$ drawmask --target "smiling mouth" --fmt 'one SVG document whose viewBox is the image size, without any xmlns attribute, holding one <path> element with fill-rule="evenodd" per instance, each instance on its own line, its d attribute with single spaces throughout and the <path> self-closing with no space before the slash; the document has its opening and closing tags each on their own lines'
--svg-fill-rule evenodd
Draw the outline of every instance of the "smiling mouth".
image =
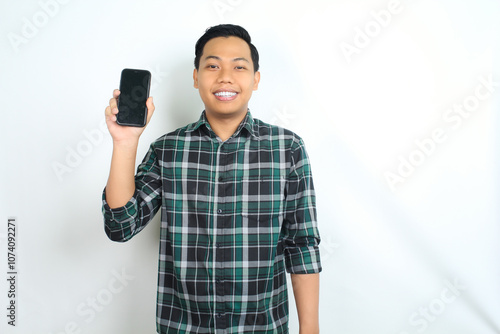
<svg viewBox="0 0 500 334">
<path fill-rule="evenodd" d="M 219 91 L 213 94 L 215 95 L 215 96 L 218 100 L 223 101 L 229 101 L 235 99 L 238 93 L 231 91 Z"/>
</svg>

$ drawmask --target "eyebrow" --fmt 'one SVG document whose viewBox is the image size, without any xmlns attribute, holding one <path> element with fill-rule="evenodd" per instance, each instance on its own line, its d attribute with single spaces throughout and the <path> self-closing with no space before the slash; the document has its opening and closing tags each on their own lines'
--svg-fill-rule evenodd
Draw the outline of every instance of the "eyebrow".
<svg viewBox="0 0 500 334">
<path fill-rule="evenodd" d="M 206 57 L 205 56 L 204 60 L 213 59 L 220 61 L 223 60 L 220 57 L 212 55 L 210 55 Z M 250 63 L 246 58 L 242 57 L 238 57 L 231 60 L 234 62 L 240 61 L 244 61 L 248 63 Z"/>
</svg>

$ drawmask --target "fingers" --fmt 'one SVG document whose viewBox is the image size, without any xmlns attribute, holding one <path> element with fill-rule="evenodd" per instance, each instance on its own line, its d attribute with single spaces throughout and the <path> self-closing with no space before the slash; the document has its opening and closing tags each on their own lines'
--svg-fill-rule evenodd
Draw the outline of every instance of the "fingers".
<svg viewBox="0 0 500 334">
<path fill-rule="evenodd" d="M 109 102 L 110 112 L 115 115 L 118 113 L 117 103 L 117 99 L 120 94 L 120 91 L 117 89 L 116 88 L 113 92 L 113 98 L 111 98 Z"/>
<path fill-rule="evenodd" d="M 113 114 L 111 110 L 111 107 L 109 106 L 108 105 L 105 109 L 105 115 L 106 119 L 112 121 L 116 121 L 117 116 Z"/>
<path fill-rule="evenodd" d="M 113 92 L 113 96 L 114 97 L 109 100 L 109 104 L 105 109 L 105 114 L 107 119 L 112 121 L 116 121 L 116 115 L 118 112 L 117 103 L 117 99 L 120 94 L 120 90 L 116 89 Z"/>
<path fill-rule="evenodd" d="M 117 99 L 120 94 L 120 91 L 116 88 L 113 92 L 113 96 L 114 97 L 109 100 L 109 104 L 105 109 L 105 115 L 107 120 L 109 121 L 116 122 L 117 117 L 116 116 L 118 112 L 117 103 Z M 146 102 L 146 104 L 148 111 L 147 119 L 146 124 L 148 124 L 154 112 L 155 108 L 153 100 L 153 97 L 149 97 Z"/>
<path fill-rule="evenodd" d="M 117 100 L 116 98 L 112 98 L 111 100 L 110 98 L 109 104 L 110 110 L 112 114 L 117 114 L 118 112 L 117 104 Z"/>
</svg>

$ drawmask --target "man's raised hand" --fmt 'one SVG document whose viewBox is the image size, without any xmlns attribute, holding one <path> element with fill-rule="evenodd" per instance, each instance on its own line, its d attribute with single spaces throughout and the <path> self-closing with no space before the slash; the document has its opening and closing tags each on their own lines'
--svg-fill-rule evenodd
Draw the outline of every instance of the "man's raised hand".
<svg viewBox="0 0 500 334">
<path fill-rule="evenodd" d="M 116 123 L 117 115 L 119 111 L 117 105 L 117 99 L 120 94 L 120 90 L 116 89 L 113 92 L 113 97 L 110 99 L 109 104 L 105 109 L 106 124 L 111 135 L 113 139 L 113 144 L 126 144 L 133 143 L 137 144 L 140 136 L 149 122 L 154 112 L 155 108 L 152 97 L 149 97 L 146 102 L 146 104 L 148 111 L 147 117 L 146 126 L 141 128 L 142 127 L 123 126 Z"/>
</svg>

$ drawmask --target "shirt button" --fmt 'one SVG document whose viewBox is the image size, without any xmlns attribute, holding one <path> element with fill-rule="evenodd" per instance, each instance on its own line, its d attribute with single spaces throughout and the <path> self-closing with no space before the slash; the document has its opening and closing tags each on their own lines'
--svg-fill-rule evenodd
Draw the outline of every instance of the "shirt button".
<svg viewBox="0 0 500 334">
<path fill-rule="evenodd" d="M 220 243 L 216 243 L 216 248 L 220 248 L 221 246 L 221 244 Z"/>
<path fill-rule="evenodd" d="M 218 313 L 217 316 L 217 318 L 220 318 L 224 316 L 224 313 Z"/>
<path fill-rule="evenodd" d="M 218 284 L 220 284 L 224 281 L 221 279 L 217 279 L 216 282 Z"/>
<path fill-rule="evenodd" d="M 223 177 L 221 176 L 219 176 L 218 179 L 219 182 L 223 181 Z"/>
<path fill-rule="evenodd" d="M 224 211 L 222 209 L 218 209 L 217 212 L 219 214 L 220 214 Z"/>
</svg>

